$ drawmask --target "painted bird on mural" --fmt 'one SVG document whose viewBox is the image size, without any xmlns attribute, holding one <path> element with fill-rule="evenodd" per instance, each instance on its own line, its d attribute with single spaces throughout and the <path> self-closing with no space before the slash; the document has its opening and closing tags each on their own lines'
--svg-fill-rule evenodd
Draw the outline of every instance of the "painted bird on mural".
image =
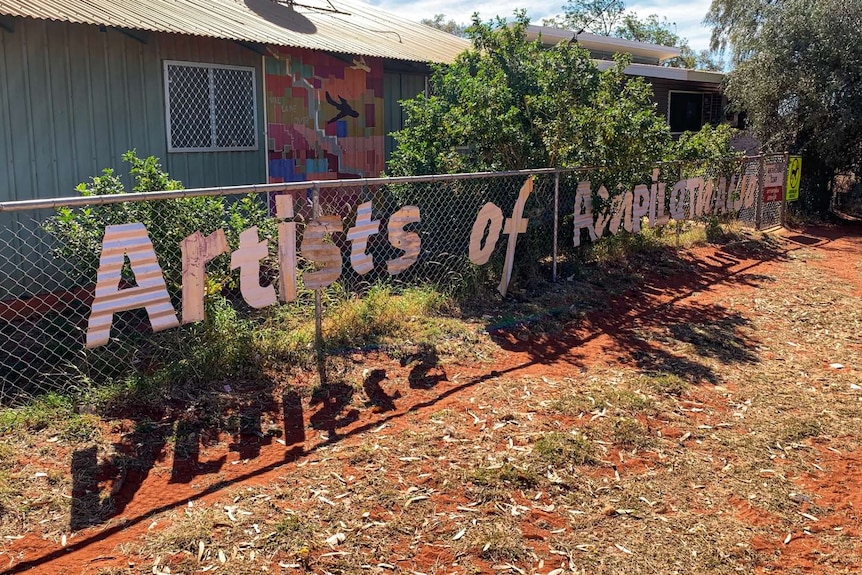
<svg viewBox="0 0 862 575">
<path fill-rule="evenodd" d="M 358 58 L 354 57 L 350 68 L 354 70 L 361 70 L 367 73 L 371 73 L 371 68 L 367 64 L 363 56 L 359 56 Z"/>
<path fill-rule="evenodd" d="M 339 113 L 331 119 L 327 121 L 327 125 L 333 123 L 343 118 L 348 116 L 356 118 L 359 117 L 359 113 L 350 106 L 350 105 L 343 97 L 339 96 L 340 103 L 333 100 L 328 91 L 325 94 L 327 102 L 335 107 L 339 110 Z"/>
</svg>

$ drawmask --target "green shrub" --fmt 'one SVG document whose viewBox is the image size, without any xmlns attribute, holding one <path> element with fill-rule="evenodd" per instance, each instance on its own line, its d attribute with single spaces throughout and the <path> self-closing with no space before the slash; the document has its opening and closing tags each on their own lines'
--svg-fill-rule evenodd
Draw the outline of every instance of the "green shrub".
<svg viewBox="0 0 862 575">
<path fill-rule="evenodd" d="M 649 181 L 654 163 L 662 158 L 671 139 L 665 120 L 655 113 L 651 87 L 641 79 L 623 74 L 630 61 L 623 56 L 610 69 L 600 72 L 587 51 L 575 43 L 562 43 L 548 50 L 539 41 L 526 41 L 527 17 L 519 12 L 512 24 L 501 20 L 483 24 L 476 18 L 468 31 L 474 46 L 460 55 L 452 65 L 434 67 L 429 94 L 402 102 L 407 119 L 404 129 L 394 134 L 398 145 L 386 168 L 392 176 L 522 169 L 552 166 L 605 165 L 604 169 L 590 175 L 596 188 L 603 183 L 612 194 Z M 452 250 L 438 238 L 468 237 L 476 213 L 485 202 L 493 202 L 508 215 L 524 179 L 507 179 L 461 181 L 446 185 L 443 195 L 438 184 L 415 184 L 392 188 L 399 202 L 422 206 L 423 249 L 434 255 Z M 529 220 L 528 232 L 519 241 L 515 281 L 535 278 L 539 266 L 546 264 L 553 246 L 553 181 L 549 178 L 539 178 L 524 213 Z M 488 264 L 499 274 L 504 259 L 496 257 Z M 562 206 L 571 205 L 571 200 L 561 196 Z"/>
<path fill-rule="evenodd" d="M 168 200 L 134 201 L 77 208 L 62 207 L 42 225 L 58 241 L 54 255 L 71 263 L 70 279 L 77 285 L 91 286 L 94 282 L 106 226 L 138 222 L 146 227 L 163 271 L 171 295 L 176 299 L 181 289 L 182 275 L 180 241 L 197 230 L 206 235 L 224 227 L 231 250 L 237 248 L 239 232 L 257 225 L 262 236 L 273 238 L 276 226 L 265 205 L 250 194 L 235 202 L 229 202 L 223 197 L 194 197 Z M 182 183 L 169 177 L 155 157 L 139 158 L 133 149 L 122 156 L 129 165 L 133 186 L 131 193 L 183 190 Z M 100 175 L 75 187 L 82 196 L 100 196 L 130 193 L 113 169 L 105 168 Z M 227 253 L 207 265 L 208 282 L 215 291 L 232 285 Z M 127 265 L 124 271 L 124 280 L 134 279 Z"/>
<path fill-rule="evenodd" d="M 147 394 L 158 396 L 170 383 L 196 383 L 252 374 L 257 366 L 252 344 L 252 324 L 225 299 L 236 296 L 236 275 L 230 272 L 230 254 L 223 254 L 207 265 L 206 321 L 155 334 L 139 329 L 146 321 L 143 310 L 134 310 L 115 318 L 114 331 L 123 335 L 109 344 L 109 350 L 96 349 L 82 355 L 79 350 L 72 350 L 66 371 L 88 387 L 112 379 L 116 389 L 104 392 L 108 403 L 111 395 L 128 396 L 129 392 L 142 399 Z M 182 283 L 181 240 L 197 231 L 207 235 L 224 228 L 230 249 L 236 249 L 240 232 L 256 225 L 262 238 L 273 238 L 277 224 L 269 215 L 267 206 L 255 196 L 249 195 L 235 200 L 219 197 L 195 197 L 166 200 L 133 201 L 76 208 L 61 208 L 42 225 L 56 240 L 55 256 L 68 262 L 70 282 L 90 289 L 95 283 L 106 226 L 138 222 L 146 227 L 164 275 L 169 293 L 176 308 L 180 304 Z M 133 185 L 130 193 L 118 175 L 109 168 L 76 188 L 82 196 L 91 197 L 131 193 L 183 190 L 182 183 L 170 178 L 155 157 L 139 158 L 133 150 L 123 154 Z M 132 270 L 125 264 L 122 278 L 129 283 L 134 281 Z M 81 345 L 77 339 L 68 345 Z"/>
</svg>

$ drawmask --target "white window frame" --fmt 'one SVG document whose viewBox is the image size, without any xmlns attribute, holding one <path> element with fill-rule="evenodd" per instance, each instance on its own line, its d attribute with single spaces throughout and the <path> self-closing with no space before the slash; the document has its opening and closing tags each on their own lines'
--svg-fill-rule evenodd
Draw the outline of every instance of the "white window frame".
<svg viewBox="0 0 862 575">
<path fill-rule="evenodd" d="M 669 128 L 671 124 L 670 120 L 671 108 L 671 104 L 672 94 L 696 94 L 704 96 L 710 93 L 706 92 L 691 90 L 669 90 L 668 93 L 667 112 L 666 116 L 667 120 L 667 124 Z M 701 127 L 709 122 L 703 122 L 703 112 L 701 107 Z M 684 133 L 684 131 L 676 132 L 671 131 L 671 135 L 680 135 Z"/>
<path fill-rule="evenodd" d="M 254 67 L 226 65 L 172 60 L 164 60 L 163 65 L 164 93 L 165 99 L 164 103 L 167 146 L 168 153 L 203 152 L 257 151 L 259 147 L 258 119 L 257 79 Z M 214 146 L 208 147 L 182 148 L 174 147 L 171 136 L 172 132 L 169 75 L 168 71 L 170 66 L 194 67 L 207 69 L 210 83 L 210 120 L 212 142 L 216 143 L 215 100 L 213 74 L 213 69 L 228 69 L 246 71 L 250 71 L 252 76 L 252 91 L 254 134 L 254 142 L 253 146 L 223 147 Z"/>
</svg>

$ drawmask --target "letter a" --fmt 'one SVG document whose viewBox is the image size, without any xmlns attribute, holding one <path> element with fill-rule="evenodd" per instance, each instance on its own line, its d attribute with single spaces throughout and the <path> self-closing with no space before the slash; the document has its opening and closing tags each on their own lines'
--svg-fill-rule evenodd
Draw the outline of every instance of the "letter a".
<svg viewBox="0 0 862 575">
<path fill-rule="evenodd" d="M 85 347 L 93 348 L 108 344 L 114 313 L 141 308 L 146 309 L 153 331 L 159 331 L 179 326 L 153 246 L 145 227 L 141 222 L 107 226 L 103 239 L 94 297 L 88 322 Z M 120 290 L 119 286 L 126 257 L 134 274 L 137 286 Z"/>
</svg>

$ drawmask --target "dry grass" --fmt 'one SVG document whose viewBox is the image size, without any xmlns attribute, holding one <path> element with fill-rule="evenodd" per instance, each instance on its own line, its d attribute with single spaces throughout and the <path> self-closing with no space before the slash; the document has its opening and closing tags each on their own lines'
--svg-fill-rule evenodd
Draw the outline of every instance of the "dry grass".
<svg viewBox="0 0 862 575">
<path fill-rule="evenodd" d="M 525 571 L 558 566 L 595 573 L 667 572 L 723 574 L 749 572 L 773 559 L 751 543 L 758 536 L 768 538 L 799 529 L 801 506 L 787 496 L 798 488 L 790 478 L 810 469 L 815 454 L 810 441 L 840 442 L 844 450 L 857 444 L 851 426 L 862 417 L 861 403 L 840 401 L 853 379 L 838 372 L 825 378 L 816 355 L 787 368 L 787 362 L 742 361 L 717 353 L 700 353 L 700 361 L 711 370 L 724 366 L 718 388 L 695 387 L 677 373 L 652 373 L 626 367 L 615 369 L 592 368 L 565 379 L 500 378 L 462 400 L 482 397 L 469 414 L 448 407 L 411 420 L 409 434 L 344 445 L 340 454 L 357 478 L 346 486 L 323 482 L 330 495 L 348 491 L 351 506 L 316 503 L 302 528 L 316 534 L 317 551 L 310 551 L 309 568 L 347 571 L 381 563 L 409 570 L 410 558 L 421 550 L 436 549 L 438 563 L 423 566 L 427 573 L 481 572 L 511 564 Z M 771 288 L 757 296 L 751 330 L 769 334 L 756 355 L 786 349 L 786 340 L 823 350 L 858 336 L 848 333 L 858 326 L 857 302 L 819 273 L 794 264 L 785 270 L 787 290 Z M 726 342 L 699 327 L 682 326 L 663 333 L 672 349 L 726 349 Z M 341 554 L 322 558 L 329 549 L 321 542 L 337 525 L 347 538 L 335 547 Z M 849 540 L 825 531 L 819 538 L 834 548 L 857 553 Z M 300 486 L 280 500 L 306 503 L 312 499 Z M 540 540 L 524 535 L 524 525 L 538 525 L 541 516 Z M 787 313 L 786 298 L 804 298 L 805 302 Z M 854 350 L 841 349 L 843 362 L 856 359 Z M 316 469 L 316 477 L 325 479 L 329 463 Z M 559 426 L 554 414 L 565 416 L 567 423 Z M 228 548 L 232 538 L 216 544 Z"/>
<path fill-rule="evenodd" d="M 412 342 L 392 352 L 402 372 L 400 381 L 376 380 L 388 394 L 396 387 L 413 399 L 381 414 L 388 426 L 370 425 L 360 434 L 344 434 L 280 468 L 270 480 L 235 486 L 153 517 L 155 527 L 121 549 L 149 571 L 236 573 L 282 572 L 287 573 L 547 573 L 562 567 L 565 573 L 704 573 L 801 572 L 802 559 L 790 564 L 797 547 L 782 543 L 788 533 L 816 550 L 801 556 L 825 573 L 858 572 L 862 551 L 851 535 L 860 526 L 853 510 L 825 493 L 807 491 L 803 479 L 832 471 L 824 453 L 840 461 L 862 447 L 862 395 L 855 366 L 861 365 L 862 298 L 809 261 L 797 257 L 746 277 L 752 286 L 729 286 L 702 307 L 700 296 L 686 297 L 689 306 L 727 311 L 714 317 L 681 314 L 662 321 L 644 321 L 624 335 L 633 350 L 649 349 L 680 361 L 658 369 L 633 352 L 629 362 L 540 363 L 530 370 L 497 373 L 445 395 L 470 377 L 452 381 L 459 371 L 485 372 L 468 358 L 491 355 L 492 345 L 475 323 L 412 313 L 387 300 L 367 304 L 382 321 L 369 336 L 385 347 L 412 330 L 423 333 L 436 355 Z M 367 355 L 358 361 L 346 356 L 328 366 L 343 395 L 342 413 L 375 409 Z M 16 442 L 0 443 L 0 504 L 19 511 L 33 494 L 21 486 L 37 469 L 15 466 Z M 112 456 L 99 433 L 90 434 L 86 416 L 71 428 L 50 421 L 27 441 L 42 447 L 48 433 L 62 437 L 62 443 L 100 444 L 97 460 Z M 575 313 L 526 326 L 532 336 L 578 323 L 583 318 Z M 410 388 L 407 371 L 445 369 L 449 380 Z M 749 253 L 751 238 L 736 239 L 732 248 Z M 328 428 L 306 429 L 311 444 Z M 48 512 L 28 511 L 28 522 L 48 517 Z M 56 477 L 58 494 L 69 489 L 68 480 Z M 343 312 L 362 324 L 362 309 Z M 3 529 L 13 529 L 9 512 L 5 512 Z M 755 245 L 757 255 L 774 246 Z M 323 402 L 336 399 L 321 388 Z M 51 511 L 69 518 L 60 506 Z"/>
</svg>

